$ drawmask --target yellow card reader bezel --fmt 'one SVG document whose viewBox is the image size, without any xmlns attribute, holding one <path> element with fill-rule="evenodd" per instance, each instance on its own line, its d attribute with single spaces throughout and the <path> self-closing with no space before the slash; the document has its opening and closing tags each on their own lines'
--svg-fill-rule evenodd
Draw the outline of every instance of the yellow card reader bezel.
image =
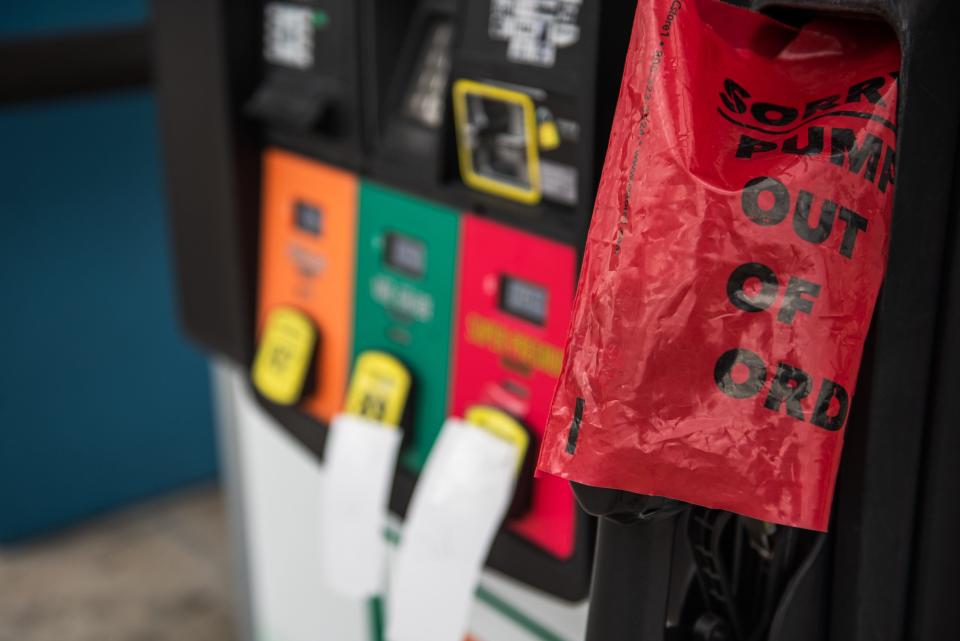
<svg viewBox="0 0 960 641">
<path fill-rule="evenodd" d="M 462 178 L 469 187 L 505 198 L 531 205 L 539 203 L 542 196 L 538 141 L 538 131 L 535 105 L 531 97 L 523 92 L 494 85 L 466 79 L 457 79 L 453 85 L 453 102 L 459 163 Z M 467 97 L 472 94 L 495 100 L 519 105 L 523 111 L 526 131 L 526 154 L 529 171 L 530 187 L 524 188 L 491 178 L 477 173 L 473 165 L 468 133 L 468 120 Z"/>
</svg>

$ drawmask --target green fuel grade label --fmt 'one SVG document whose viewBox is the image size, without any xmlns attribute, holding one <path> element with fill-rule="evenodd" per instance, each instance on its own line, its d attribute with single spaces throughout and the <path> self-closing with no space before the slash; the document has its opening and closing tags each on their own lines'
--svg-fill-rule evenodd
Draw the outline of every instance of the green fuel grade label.
<svg viewBox="0 0 960 641">
<path fill-rule="evenodd" d="M 354 356 L 368 349 L 383 350 L 399 358 L 412 372 L 410 435 L 400 461 L 409 468 L 419 472 L 447 415 L 452 321 L 459 235 L 459 215 L 453 210 L 366 181 L 361 184 L 358 237 Z"/>
</svg>

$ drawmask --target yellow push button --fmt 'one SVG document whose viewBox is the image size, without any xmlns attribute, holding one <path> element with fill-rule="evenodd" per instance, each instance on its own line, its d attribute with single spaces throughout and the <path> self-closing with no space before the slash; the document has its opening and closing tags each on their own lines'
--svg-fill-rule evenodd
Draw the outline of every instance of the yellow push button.
<svg viewBox="0 0 960 641">
<path fill-rule="evenodd" d="M 400 426 L 411 385 L 411 376 L 407 368 L 396 358 L 384 352 L 370 350 L 362 353 L 357 358 L 347 395 L 345 412 L 392 426 Z"/>
<path fill-rule="evenodd" d="M 556 124 L 552 119 L 548 119 L 539 123 L 538 128 L 538 136 L 539 146 L 542 150 L 547 151 L 553 150 L 559 147 L 561 142 L 558 128 Z"/>
<path fill-rule="evenodd" d="M 518 470 L 522 467 L 529 444 L 529 435 L 522 424 L 504 411 L 490 406 L 478 405 L 467 408 L 464 418 L 468 423 L 486 430 L 496 436 L 511 443 L 516 447 L 518 455 L 517 466 Z"/>
<path fill-rule="evenodd" d="M 270 311 L 265 322 L 252 369 L 252 379 L 257 390 L 267 399 L 280 405 L 294 405 L 301 399 L 317 341 L 317 332 L 311 320 L 303 313 L 291 307 L 277 307 Z"/>
</svg>

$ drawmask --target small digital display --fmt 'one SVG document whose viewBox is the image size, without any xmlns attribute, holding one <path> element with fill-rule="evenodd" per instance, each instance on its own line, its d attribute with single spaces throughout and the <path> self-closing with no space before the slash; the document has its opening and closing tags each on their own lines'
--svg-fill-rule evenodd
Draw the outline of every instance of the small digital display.
<svg viewBox="0 0 960 641">
<path fill-rule="evenodd" d="M 547 316 L 548 294 L 547 289 L 519 279 L 504 275 L 501 279 L 500 288 L 500 308 L 507 313 L 538 325 L 545 325 Z"/>
<path fill-rule="evenodd" d="M 320 236 L 323 231 L 323 218 L 322 211 L 317 207 L 302 201 L 297 201 L 294 208 L 295 222 L 297 228 L 315 236 Z"/>
<path fill-rule="evenodd" d="M 418 278 L 424 275 L 426 268 L 426 249 L 422 242 L 413 238 L 399 234 L 391 233 L 387 237 L 385 256 L 385 261 L 388 266 L 402 273 Z"/>
</svg>

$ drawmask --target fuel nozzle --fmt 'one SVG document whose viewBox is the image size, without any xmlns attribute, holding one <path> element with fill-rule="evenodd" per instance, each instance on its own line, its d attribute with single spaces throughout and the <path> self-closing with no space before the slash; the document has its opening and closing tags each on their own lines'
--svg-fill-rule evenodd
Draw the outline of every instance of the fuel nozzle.
<svg viewBox="0 0 960 641">
<path fill-rule="evenodd" d="M 467 422 L 486 430 L 492 434 L 515 445 L 518 453 L 518 474 L 514 495 L 507 514 L 508 518 L 518 518 L 528 511 L 531 505 L 532 485 L 536 448 L 532 446 L 534 437 L 530 430 L 520 421 L 501 409 L 486 405 L 475 405 L 465 411 L 464 418 Z"/>
</svg>

